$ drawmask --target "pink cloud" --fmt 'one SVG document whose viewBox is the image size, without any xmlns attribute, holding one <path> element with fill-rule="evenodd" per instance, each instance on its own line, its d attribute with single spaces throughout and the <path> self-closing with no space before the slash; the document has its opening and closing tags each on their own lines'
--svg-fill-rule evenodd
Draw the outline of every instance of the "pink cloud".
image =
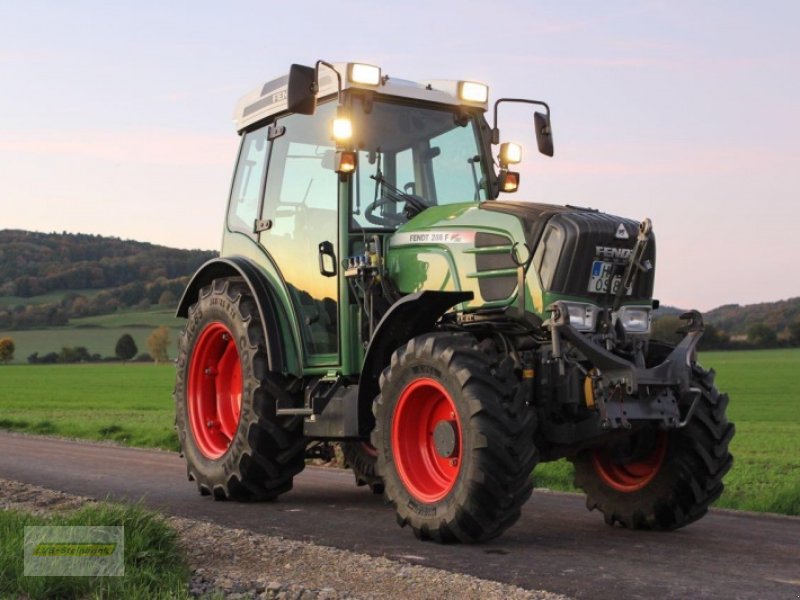
<svg viewBox="0 0 800 600">
<path fill-rule="evenodd" d="M 229 165 L 237 142 L 237 137 L 232 131 L 230 135 L 197 134 L 160 130 L 132 131 L 124 132 L 105 130 L 87 130 L 83 131 L 66 131 L 0 132 L 0 152 L 35 155 L 84 157 L 104 161 L 133 163 L 190 166 Z"/>
<path fill-rule="evenodd" d="M 664 142 L 655 147 L 651 144 L 622 143 L 616 144 L 572 144 L 567 153 L 560 155 L 558 159 L 548 163 L 547 172 L 555 175 L 634 176 L 745 174 L 751 173 L 755 175 L 773 172 L 781 172 L 797 168 L 797 161 L 784 152 L 768 148 L 742 148 L 719 144 L 681 144 Z M 540 169 L 538 165 L 530 168 Z"/>
</svg>

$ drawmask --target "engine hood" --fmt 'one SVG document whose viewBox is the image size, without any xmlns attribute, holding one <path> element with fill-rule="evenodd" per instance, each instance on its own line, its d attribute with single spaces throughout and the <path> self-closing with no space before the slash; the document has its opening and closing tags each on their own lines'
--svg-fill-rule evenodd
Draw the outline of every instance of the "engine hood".
<svg viewBox="0 0 800 600">
<path fill-rule="evenodd" d="M 589 209 L 515 201 L 487 201 L 480 203 L 453 204 L 431 207 L 407 222 L 387 238 L 387 257 L 389 273 L 401 292 L 409 293 L 428 289 L 446 291 L 472 291 L 475 299 L 464 306 L 469 309 L 507 305 L 516 299 L 518 288 L 518 267 L 514 255 L 523 260 L 533 252 L 533 263 L 526 280 L 526 304 L 542 316 L 548 302 L 567 296 L 601 306 L 610 301 L 608 294 L 591 286 L 601 288 L 606 279 L 604 273 L 629 255 L 634 246 L 638 230 L 638 222 Z M 638 277 L 626 301 L 641 302 L 652 297 L 654 274 L 652 270 Z M 655 245 L 652 239 L 644 258 L 655 265 Z"/>
</svg>

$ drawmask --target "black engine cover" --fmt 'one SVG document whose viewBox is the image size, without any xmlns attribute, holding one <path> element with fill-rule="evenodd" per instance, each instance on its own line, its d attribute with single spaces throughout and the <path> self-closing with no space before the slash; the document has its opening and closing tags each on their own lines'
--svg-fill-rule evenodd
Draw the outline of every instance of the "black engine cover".
<svg viewBox="0 0 800 600">
<path fill-rule="evenodd" d="M 594 260 L 623 262 L 626 250 L 633 250 L 638 232 L 638 222 L 603 213 L 593 209 L 503 200 L 482 202 L 481 208 L 515 215 L 522 221 L 526 234 L 526 242 L 535 254 L 534 265 L 540 273 L 545 290 L 557 293 L 590 298 L 595 304 L 602 305 L 605 294 L 588 291 L 588 286 Z M 652 234 L 644 256 L 654 266 L 650 271 L 638 274 L 629 298 L 639 300 L 652 298 L 655 270 L 655 238 Z"/>
</svg>

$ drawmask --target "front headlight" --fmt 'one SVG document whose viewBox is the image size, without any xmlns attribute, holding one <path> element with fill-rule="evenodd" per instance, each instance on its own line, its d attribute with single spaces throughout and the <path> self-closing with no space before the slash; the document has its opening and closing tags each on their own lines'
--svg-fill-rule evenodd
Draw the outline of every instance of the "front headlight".
<svg viewBox="0 0 800 600">
<path fill-rule="evenodd" d="M 564 302 L 568 309 L 570 321 L 570 325 L 579 331 L 594 331 L 597 317 L 597 307 L 590 304 L 570 302 Z"/>
<path fill-rule="evenodd" d="M 651 307 L 641 306 L 623 306 L 618 313 L 618 317 L 622 324 L 625 331 L 633 333 L 646 333 L 650 331 L 651 319 Z"/>
</svg>

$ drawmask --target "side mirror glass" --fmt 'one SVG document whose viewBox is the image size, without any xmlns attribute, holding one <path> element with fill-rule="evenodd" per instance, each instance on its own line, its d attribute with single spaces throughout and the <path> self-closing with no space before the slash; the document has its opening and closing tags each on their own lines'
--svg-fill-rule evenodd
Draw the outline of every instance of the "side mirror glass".
<svg viewBox="0 0 800 600">
<path fill-rule="evenodd" d="M 539 152 L 547 156 L 553 157 L 554 151 L 553 140 L 549 116 L 535 111 L 534 116 L 534 124 L 538 148 Z"/>
<path fill-rule="evenodd" d="M 315 69 L 304 65 L 292 64 L 290 70 L 287 88 L 287 96 L 288 110 L 294 113 L 308 115 L 313 115 L 316 107 L 316 80 Z"/>
</svg>

